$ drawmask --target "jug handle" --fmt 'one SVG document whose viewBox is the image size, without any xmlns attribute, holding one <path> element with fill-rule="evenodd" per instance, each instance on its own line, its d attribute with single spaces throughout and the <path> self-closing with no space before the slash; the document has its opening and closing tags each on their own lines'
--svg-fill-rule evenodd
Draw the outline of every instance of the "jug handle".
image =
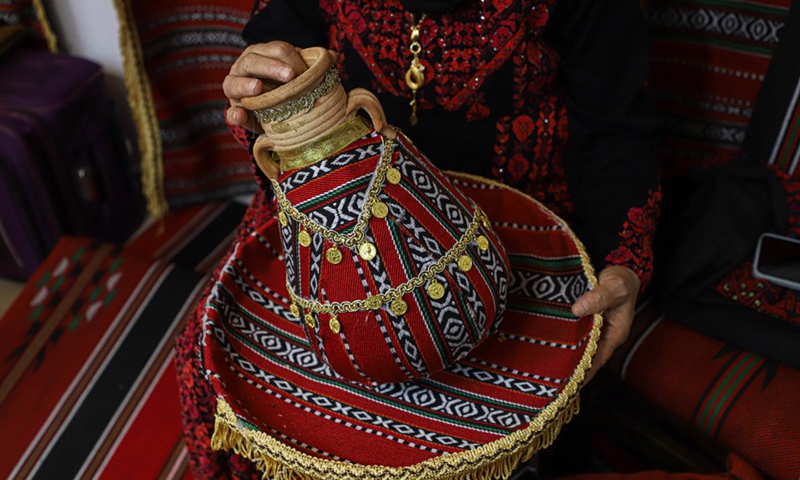
<svg viewBox="0 0 800 480">
<path fill-rule="evenodd" d="M 382 107 L 376 96 L 371 92 L 362 88 L 355 88 L 348 93 L 348 98 L 346 111 L 346 115 L 349 117 L 359 109 L 363 109 L 367 113 L 371 120 L 374 130 L 387 134 L 383 131 L 387 125 L 386 118 Z"/>
<path fill-rule="evenodd" d="M 268 137 L 266 134 L 260 134 L 253 147 L 253 156 L 258 166 L 265 175 L 265 176 L 271 180 L 277 180 L 280 174 L 280 169 L 278 164 L 272 156 L 272 151 L 275 145 Z"/>
</svg>

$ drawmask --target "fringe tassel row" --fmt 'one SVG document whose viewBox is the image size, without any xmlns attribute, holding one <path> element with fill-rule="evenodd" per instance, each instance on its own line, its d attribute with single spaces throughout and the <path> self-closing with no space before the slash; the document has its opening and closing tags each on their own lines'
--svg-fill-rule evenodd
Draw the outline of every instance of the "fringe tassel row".
<svg viewBox="0 0 800 480">
<path fill-rule="evenodd" d="M 33 0 L 33 4 L 37 18 L 41 26 L 43 35 L 48 46 L 48 50 L 52 53 L 58 53 L 58 39 L 51 26 L 43 0 Z"/>
<path fill-rule="evenodd" d="M 308 456 L 275 441 L 263 446 L 264 434 L 236 424 L 235 415 L 226 402 L 219 398 L 214 432 L 211 442 L 211 449 L 221 451 L 230 450 L 252 461 L 263 474 L 263 480 L 384 479 L 420 480 L 425 479 L 458 480 L 499 480 L 509 478 L 519 465 L 529 460 L 537 452 L 550 446 L 559 434 L 562 426 L 570 422 L 580 409 L 580 397 L 576 395 L 568 403 L 540 432 L 527 432 L 532 426 L 524 431 L 531 434 L 520 437 L 513 435 L 498 440 L 492 443 L 512 441 L 509 445 L 502 445 L 493 459 L 481 458 L 481 447 L 473 451 L 462 452 L 432 459 L 410 467 L 367 467 Z M 288 462 L 304 470 L 312 470 L 320 474 L 313 476 L 293 469 Z M 270 450 L 282 457 L 282 461 L 269 454 Z M 459 464 L 453 462 L 460 456 L 464 460 Z M 282 451 L 276 452 L 275 447 Z"/>
<path fill-rule="evenodd" d="M 125 84 L 128 92 L 128 99 L 138 133 L 138 144 L 141 157 L 142 185 L 149 213 L 159 219 L 167 212 L 168 207 L 164 190 L 163 169 L 163 151 L 154 101 L 144 64 L 144 59 L 139 38 L 137 33 L 129 0 L 113 0 L 119 22 L 119 37 L 120 49 L 123 55 Z"/>
</svg>

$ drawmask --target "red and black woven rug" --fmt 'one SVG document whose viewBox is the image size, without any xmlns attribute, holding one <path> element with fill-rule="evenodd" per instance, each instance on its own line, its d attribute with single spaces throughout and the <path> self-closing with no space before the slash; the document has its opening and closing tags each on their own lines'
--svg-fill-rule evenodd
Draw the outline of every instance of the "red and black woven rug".
<svg viewBox="0 0 800 480">
<path fill-rule="evenodd" d="M 0 478 L 16 479 L 98 478 L 189 479 L 188 466 L 183 438 L 173 350 L 174 338 L 205 285 L 208 273 L 225 251 L 246 207 L 226 201 L 171 212 L 163 220 L 145 229 L 125 246 L 114 246 L 82 238 L 63 238 L 0 320 L 0 432 Z"/>
</svg>

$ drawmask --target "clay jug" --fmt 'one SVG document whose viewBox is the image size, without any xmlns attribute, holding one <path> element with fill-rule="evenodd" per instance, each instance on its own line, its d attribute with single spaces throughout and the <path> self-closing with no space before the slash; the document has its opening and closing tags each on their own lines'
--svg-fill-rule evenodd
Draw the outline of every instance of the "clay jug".
<svg viewBox="0 0 800 480">
<path fill-rule="evenodd" d="M 427 377 L 450 366 L 469 353 L 499 325 L 505 305 L 508 282 L 508 262 L 505 251 L 484 213 L 440 172 L 408 138 L 388 125 L 378 99 L 364 88 L 346 93 L 332 67 L 332 55 L 321 47 L 299 52 L 309 67 L 294 80 L 255 97 L 242 99 L 244 107 L 256 112 L 264 131 L 255 144 L 254 153 L 257 163 L 271 181 L 276 198 L 286 274 L 288 311 L 285 320 L 298 323 L 316 354 L 340 376 L 359 383 L 377 385 Z M 358 114 L 365 110 L 368 120 Z"/>
</svg>

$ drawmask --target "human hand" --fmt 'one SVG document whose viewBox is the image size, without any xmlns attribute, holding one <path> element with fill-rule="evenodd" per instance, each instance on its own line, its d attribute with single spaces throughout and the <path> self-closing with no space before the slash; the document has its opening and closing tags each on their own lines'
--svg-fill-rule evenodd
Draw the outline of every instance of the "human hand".
<svg viewBox="0 0 800 480">
<path fill-rule="evenodd" d="M 616 349 L 626 340 L 631 328 L 635 311 L 636 302 L 641 283 L 637 275 L 627 267 L 617 266 L 610 266 L 600 272 L 597 286 L 577 299 L 572 308 L 572 314 L 581 317 L 597 313 L 604 312 L 604 319 L 600 338 L 591 369 L 587 373 L 585 381 L 590 381 L 597 372 L 610 358 Z"/>
<path fill-rule="evenodd" d="M 229 101 L 230 106 L 226 113 L 229 124 L 243 126 L 250 129 L 256 133 L 263 133 L 259 123 L 251 120 L 251 113 L 242 107 L 241 100 L 243 98 L 257 95 L 293 79 L 306 70 L 307 66 L 294 46 L 286 42 L 274 41 L 270 43 L 249 45 L 234 63 L 231 68 L 223 83 L 223 90 Z"/>
</svg>

